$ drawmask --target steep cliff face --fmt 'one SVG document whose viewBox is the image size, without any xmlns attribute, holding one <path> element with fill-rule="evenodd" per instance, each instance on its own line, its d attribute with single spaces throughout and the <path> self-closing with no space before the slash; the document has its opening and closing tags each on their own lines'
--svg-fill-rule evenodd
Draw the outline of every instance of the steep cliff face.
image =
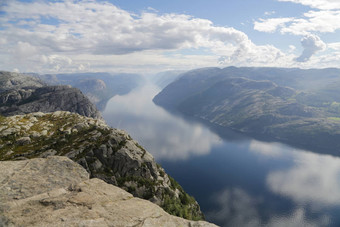
<svg viewBox="0 0 340 227">
<path fill-rule="evenodd" d="M 0 226 L 175 226 L 216 226 L 202 221 L 196 222 L 169 215 L 156 205 L 144 200 L 135 197 L 121 189 L 97 179 L 88 179 L 88 173 L 79 165 L 65 157 L 52 156 L 44 159 L 40 158 L 36 159 L 20 161 L 12 161 L 0 162 Z"/>
<path fill-rule="evenodd" d="M 94 105 L 90 102 L 88 98 L 81 93 L 78 89 L 67 86 L 47 86 L 42 82 L 35 78 L 19 74 L 13 73 L 1 72 L 0 85 L 0 114 L 6 116 L 36 112 L 52 112 L 60 110 L 74 112 L 84 116 L 96 118 L 101 118 L 100 114 Z"/>
<path fill-rule="evenodd" d="M 55 155 L 66 156 L 79 163 L 90 173 L 91 177 L 99 178 L 110 184 L 116 185 L 126 190 L 135 196 L 149 200 L 161 206 L 169 213 L 182 217 L 195 220 L 203 219 L 203 216 L 195 199 L 186 194 L 182 188 L 170 177 L 165 172 L 154 160 L 151 154 L 145 150 L 124 131 L 108 127 L 102 120 L 85 117 L 69 112 L 58 111 L 53 113 L 34 113 L 0 118 L 0 160 L 17 160 L 29 158 L 44 157 Z"/>
</svg>

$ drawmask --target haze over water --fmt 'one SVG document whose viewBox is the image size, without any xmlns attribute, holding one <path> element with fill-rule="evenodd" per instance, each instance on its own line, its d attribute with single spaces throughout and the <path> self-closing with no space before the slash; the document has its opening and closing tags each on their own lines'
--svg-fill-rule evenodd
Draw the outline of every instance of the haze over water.
<svg viewBox="0 0 340 227">
<path fill-rule="evenodd" d="M 261 142 L 234 132 L 225 130 L 223 138 L 218 135 L 213 127 L 205 125 L 197 121 L 171 113 L 155 105 L 151 99 L 161 90 L 155 86 L 148 84 L 124 96 L 115 96 L 109 101 L 102 115 L 109 125 L 125 130 L 154 156 L 157 162 L 161 164 L 169 174 L 175 178 L 189 194 L 193 195 L 199 203 L 208 220 L 222 226 L 340 226 L 340 209 L 340 158 L 327 155 L 323 155 L 290 147 L 280 143 Z"/>
</svg>

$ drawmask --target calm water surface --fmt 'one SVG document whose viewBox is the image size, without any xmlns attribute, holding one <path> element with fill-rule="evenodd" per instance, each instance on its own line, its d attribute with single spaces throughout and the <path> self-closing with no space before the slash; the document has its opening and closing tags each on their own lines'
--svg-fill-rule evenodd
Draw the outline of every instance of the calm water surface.
<svg viewBox="0 0 340 227">
<path fill-rule="evenodd" d="M 278 143 L 263 142 L 246 137 L 231 131 L 225 131 L 222 136 L 217 134 L 214 129 L 196 121 L 170 113 L 153 103 L 152 98 L 159 92 L 159 88 L 152 85 L 146 85 L 125 96 L 116 96 L 109 101 L 103 115 L 109 125 L 126 130 L 155 157 L 156 161 L 164 167 L 167 173 L 174 177 L 183 187 L 190 194 L 196 198 L 206 216 L 207 220 L 222 226 L 340 226 L 340 158 L 327 155 L 323 155 L 297 149 Z"/>
</svg>

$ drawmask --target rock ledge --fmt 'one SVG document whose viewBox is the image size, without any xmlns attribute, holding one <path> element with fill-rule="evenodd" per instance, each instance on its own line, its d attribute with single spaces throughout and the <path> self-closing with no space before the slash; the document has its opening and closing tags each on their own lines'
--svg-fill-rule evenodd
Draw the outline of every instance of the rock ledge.
<svg viewBox="0 0 340 227">
<path fill-rule="evenodd" d="M 1 184 L 0 189 L 0 226 L 198 226 L 216 226 L 202 221 L 194 222 L 170 215 L 163 210 L 158 206 L 148 201 L 134 197 L 129 193 L 115 186 L 108 184 L 101 180 L 94 178 L 89 180 L 87 172 L 78 164 L 65 157 L 50 156 L 46 159 L 42 158 L 20 161 L 10 161 L 0 162 L 0 170 L 1 174 L 0 179 Z"/>
</svg>

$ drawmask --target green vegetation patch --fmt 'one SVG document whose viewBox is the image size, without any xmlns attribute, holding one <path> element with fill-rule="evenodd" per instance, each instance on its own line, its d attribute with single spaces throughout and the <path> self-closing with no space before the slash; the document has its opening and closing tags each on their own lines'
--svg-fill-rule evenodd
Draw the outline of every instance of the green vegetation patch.
<svg viewBox="0 0 340 227">
<path fill-rule="evenodd" d="M 336 121 L 340 121 L 340 117 L 329 117 L 326 119 Z"/>
<path fill-rule="evenodd" d="M 84 122 L 82 118 L 75 114 L 67 114 L 60 116 L 55 116 L 52 114 L 46 114 L 40 117 L 35 117 L 39 120 L 33 123 L 32 127 L 29 129 L 5 136 L 1 138 L 0 155 L 0 160 L 12 160 L 20 157 L 31 158 L 38 157 L 46 151 L 51 149 L 57 152 L 55 155 L 65 155 L 72 151 L 78 150 L 83 151 L 74 159 L 77 160 L 84 156 L 86 152 L 103 144 L 106 143 L 109 138 L 110 130 L 97 127 L 94 125 L 90 125 L 81 129 L 72 132 L 63 130 L 69 128 L 69 130 L 73 129 L 76 124 Z M 27 144 L 16 143 L 18 139 L 24 136 L 29 137 L 31 141 Z M 2 125 L 8 125 L 8 127 L 13 127 L 9 122 L 9 118 L 1 117 L 0 121 Z M 29 117 L 26 116 L 17 121 L 24 124 L 29 123 Z M 36 137 L 32 135 L 39 132 L 40 136 Z M 100 136 L 97 136 L 94 140 L 94 135 L 100 132 Z M 46 135 L 41 134 L 44 130 L 48 131 Z"/>
<path fill-rule="evenodd" d="M 174 215 L 187 219 L 192 220 L 204 220 L 204 217 L 200 211 L 199 208 L 198 204 L 196 202 L 195 198 L 187 194 L 179 184 L 179 183 L 169 176 L 169 177 L 171 184 L 171 188 L 176 191 L 176 188 L 179 192 L 179 198 L 174 195 L 172 191 L 168 190 L 165 190 L 163 197 L 164 203 L 162 204 L 162 208 L 167 212 Z"/>
</svg>

